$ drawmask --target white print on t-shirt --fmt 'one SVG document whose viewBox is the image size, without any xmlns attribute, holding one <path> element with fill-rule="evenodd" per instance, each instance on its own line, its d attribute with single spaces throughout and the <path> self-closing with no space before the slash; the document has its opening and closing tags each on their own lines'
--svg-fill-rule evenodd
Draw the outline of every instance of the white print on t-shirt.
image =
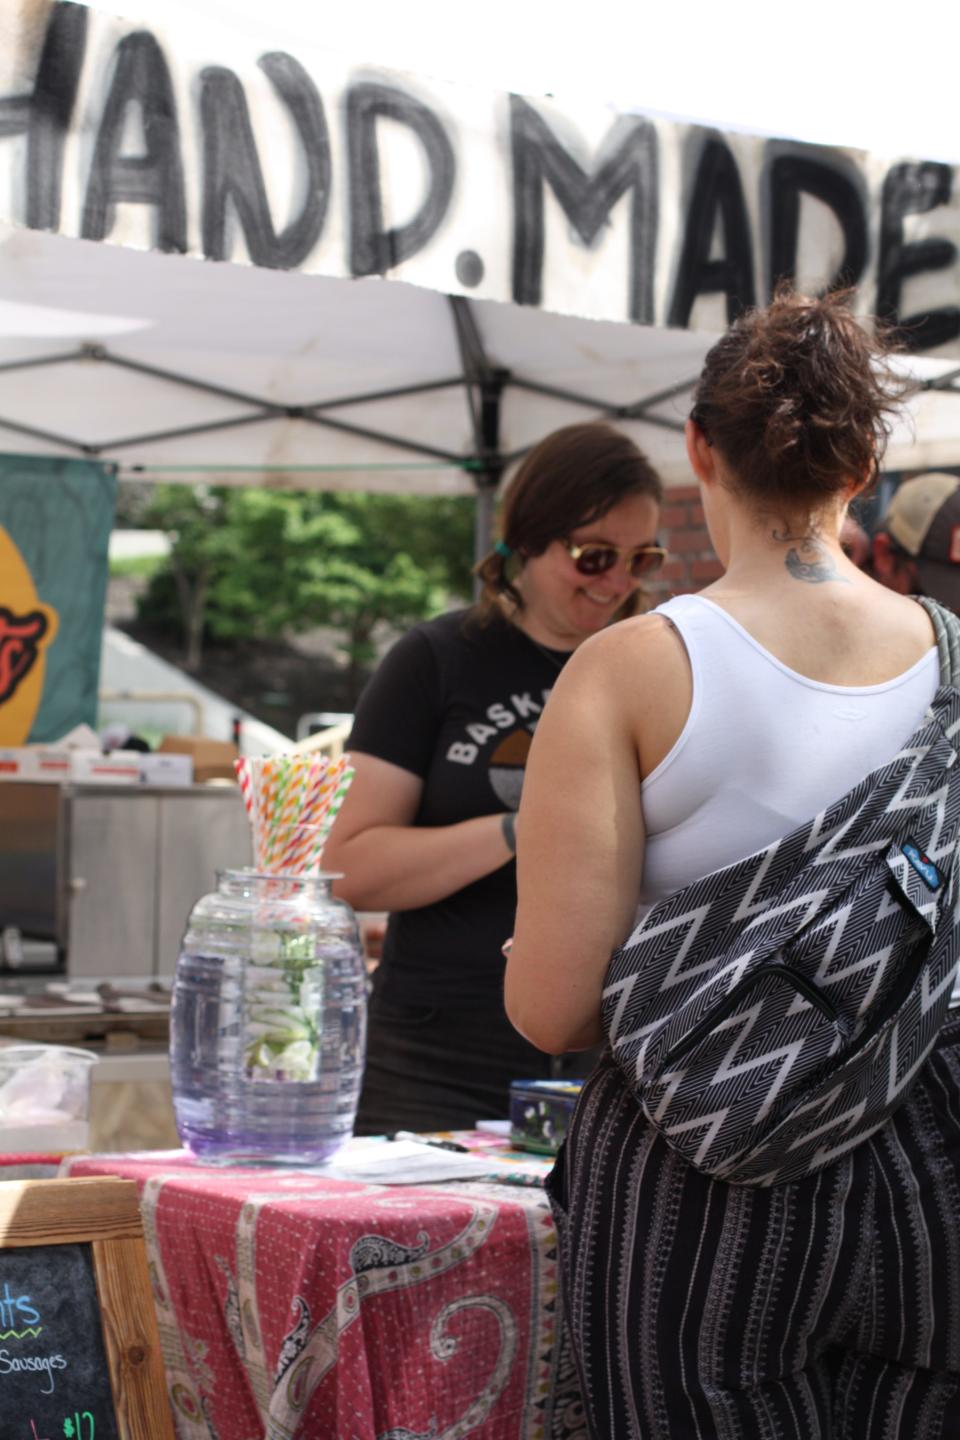
<svg viewBox="0 0 960 1440">
<path fill-rule="evenodd" d="M 465 730 L 471 741 L 452 742 L 446 753 L 447 761 L 472 766 L 483 747 L 501 731 L 531 719 L 535 722 L 551 693 L 551 688 L 541 690 L 542 702 L 535 701 L 530 692 L 512 694 L 509 698 L 512 709 L 498 701 L 486 708 L 485 714 L 492 723 L 472 722 L 466 725 Z"/>
</svg>

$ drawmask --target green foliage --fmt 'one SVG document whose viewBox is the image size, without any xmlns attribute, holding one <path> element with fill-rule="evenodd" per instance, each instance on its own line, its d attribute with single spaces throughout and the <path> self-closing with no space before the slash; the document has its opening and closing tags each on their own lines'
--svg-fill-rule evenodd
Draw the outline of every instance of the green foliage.
<svg viewBox="0 0 960 1440">
<path fill-rule="evenodd" d="M 441 610 L 450 597 L 469 597 L 473 515 L 471 499 L 216 488 L 158 486 L 144 522 L 171 534 L 172 550 L 141 599 L 140 618 L 167 629 L 177 626 L 184 635 L 188 666 L 198 667 L 205 635 L 227 643 L 258 637 L 290 635 L 323 623 L 341 630 L 351 667 L 357 668 L 373 658 L 372 631 L 380 620 L 400 629 Z"/>
<path fill-rule="evenodd" d="M 150 578 L 167 564 L 165 557 L 156 555 L 139 555 L 112 559 L 109 562 L 109 574 L 111 578 L 133 577 L 138 578 Z"/>
</svg>

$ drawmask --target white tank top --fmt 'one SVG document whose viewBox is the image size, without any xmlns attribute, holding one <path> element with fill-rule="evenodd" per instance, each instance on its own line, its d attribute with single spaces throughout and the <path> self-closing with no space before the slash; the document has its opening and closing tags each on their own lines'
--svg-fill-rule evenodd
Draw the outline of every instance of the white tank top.
<svg viewBox="0 0 960 1440">
<path fill-rule="evenodd" d="M 724 868 L 785 835 L 851 789 L 860 779 L 889 760 L 917 727 L 938 686 L 939 664 L 935 646 L 906 672 L 880 685 L 847 687 L 820 683 L 790 669 L 763 647 L 731 616 L 704 596 L 676 596 L 656 610 L 672 622 L 685 644 L 692 671 L 692 704 L 685 726 L 670 752 L 642 784 L 642 808 L 647 831 L 638 919 L 652 904 L 710 872 Z"/>
</svg>

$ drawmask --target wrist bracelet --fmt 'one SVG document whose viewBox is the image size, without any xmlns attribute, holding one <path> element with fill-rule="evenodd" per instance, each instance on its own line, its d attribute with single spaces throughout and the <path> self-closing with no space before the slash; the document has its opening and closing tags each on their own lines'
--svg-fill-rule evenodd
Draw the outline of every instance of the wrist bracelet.
<svg viewBox="0 0 960 1440">
<path fill-rule="evenodd" d="M 504 840 L 512 854 L 516 854 L 516 843 L 515 816 L 513 812 L 504 813 L 501 819 L 501 829 Z"/>
</svg>

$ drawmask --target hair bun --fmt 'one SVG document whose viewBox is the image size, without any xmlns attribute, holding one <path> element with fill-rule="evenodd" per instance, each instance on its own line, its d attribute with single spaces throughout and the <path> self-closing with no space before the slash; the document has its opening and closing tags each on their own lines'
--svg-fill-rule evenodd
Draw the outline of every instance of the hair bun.
<svg viewBox="0 0 960 1440">
<path fill-rule="evenodd" d="M 767 309 L 744 312 L 708 353 L 695 394 L 695 410 L 745 493 L 793 507 L 804 504 L 809 508 L 870 478 L 881 458 L 894 415 L 909 384 L 895 373 L 887 360 L 892 348 L 883 334 L 870 336 L 850 309 L 851 291 L 810 298 L 781 286 Z"/>
</svg>

